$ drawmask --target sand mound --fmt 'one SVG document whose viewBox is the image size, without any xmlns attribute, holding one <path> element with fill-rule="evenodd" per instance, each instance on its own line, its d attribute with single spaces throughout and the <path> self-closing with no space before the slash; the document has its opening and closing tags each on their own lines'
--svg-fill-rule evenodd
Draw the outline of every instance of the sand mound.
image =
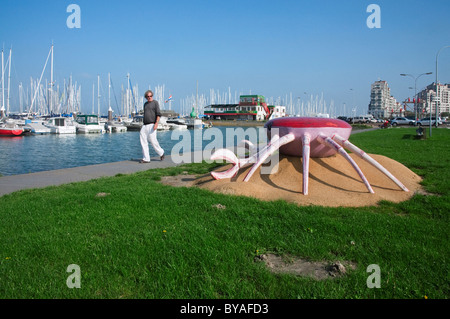
<svg viewBox="0 0 450 319">
<path fill-rule="evenodd" d="M 207 189 L 218 193 L 249 196 L 264 200 L 284 200 L 301 205 L 342 206 L 352 207 L 376 205 L 380 200 L 399 202 L 407 200 L 417 192 L 422 192 L 420 184 L 421 178 L 402 164 L 384 156 L 370 155 L 395 176 L 408 188 L 409 192 L 403 191 L 385 175 L 371 165 L 354 154 L 350 154 L 361 169 L 374 190 L 375 194 L 369 193 L 366 187 L 356 172 L 346 159 L 339 155 L 332 156 L 327 158 L 310 158 L 309 194 L 305 196 L 302 192 L 302 162 L 301 158 L 280 155 L 279 164 L 272 170 L 272 174 L 260 174 L 261 167 L 248 182 L 242 181 L 252 166 L 240 170 L 237 176 L 232 179 L 214 180 L 210 175 L 201 177 L 193 181 L 191 185 Z M 228 169 L 231 165 L 227 165 L 216 170 L 221 171 Z"/>
</svg>

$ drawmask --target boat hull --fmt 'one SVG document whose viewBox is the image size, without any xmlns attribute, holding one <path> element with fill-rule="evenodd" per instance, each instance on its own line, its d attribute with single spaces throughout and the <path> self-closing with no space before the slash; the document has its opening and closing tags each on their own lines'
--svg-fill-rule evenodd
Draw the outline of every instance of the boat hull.
<svg viewBox="0 0 450 319">
<path fill-rule="evenodd" d="M 13 128 L 14 129 L 8 128 L 0 128 L 0 136 L 7 137 L 21 136 L 23 133 L 24 132 L 23 129 Z"/>
<path fill-rule="evenodd" d="M 77 133 L 84 134 L 100 134 L 104 132 L 104 127 L 103 127 L 100 125 L 78 125 L 77 129 Z"/>
</svg>

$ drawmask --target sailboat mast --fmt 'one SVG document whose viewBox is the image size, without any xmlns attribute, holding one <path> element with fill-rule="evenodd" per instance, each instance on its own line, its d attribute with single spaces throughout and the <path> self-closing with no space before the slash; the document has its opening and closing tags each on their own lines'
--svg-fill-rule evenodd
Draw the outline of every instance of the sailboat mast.
<svg viewBox="0 0 450 319">
<path fill-rule="evenodd" d="M 1 73 L 2 79 L 2 104 L 0 110 L 4 112 L 5 101 L 4 94 L 4 53 L 2 48 L 2 55 L 1 59 L 2 67 L 2 75 Z"/>
<path fill-rule="evenodd" d="M 94 114 L 95 104 L 95 85 L 93 82 L 92 99 L 92 114 Z"/>
<path fill-rule="evenodd" d="M 23 91 L 22 82 L 20 82 L 19 85 L 19 112 L 22 113 L 23 105 Z"/>
<path fill-rule="evenodd" d="M 100 78 L 98 74 L 98 116 L 100 116 L 100 95 L 99 90 L 100 82 Z"/>
<path fill-rule="evenodd" d="M 51 52 L 51 72 L 50 89 L 50 112 L 53 113 L 53 45 L 52 43 Z"/>
<path fill-rule="evenodd" d="M 8 73 L 8 81 L 7 98 L 7 114 L 9 114 L 10 110 L 10 88 L 11 70 L 11 62 L 12 52 L 12 48 L 10 48 L 9 60 Z"/>
<path fill-rule="evenodd" d="M 108 107 L 111 108 L 111 99 L 110 94 L 111 86 L 110 73 L 108 73 Z"/>
<path fill-rule="evenodd" d="M 198 117 L 198 81 L 197 79 L 197 83 L 196 96 L 196 107 L 195 114 L 196 112 L 196 117 Z"/>
<path fill-rule="evenodd" d="M 33 107 L 34 102 L 36 99 L 37 94 L 40 88 L 40 84 L 45 70 L 52 50 L 51 50 L 48 55 L 43 69 L 39 80 L 37 84 L 33 98 L 31 102 L 31 103 L 30 107 L 28 111 L 28 115 L 30 114 Z M 3 66 L 3 63 L 2 64 Z"/>
<path fill-rule="evenodd" d="M 126 101 L 127 113 L 129 113 L 131 111 L 129 97 L 130 91 L 129 93 L 130 89 L 130 79 L 129 81 L 130 76 L 128 72 L 127 77 L 127 86 L 126 97 Z"/>
</svg>

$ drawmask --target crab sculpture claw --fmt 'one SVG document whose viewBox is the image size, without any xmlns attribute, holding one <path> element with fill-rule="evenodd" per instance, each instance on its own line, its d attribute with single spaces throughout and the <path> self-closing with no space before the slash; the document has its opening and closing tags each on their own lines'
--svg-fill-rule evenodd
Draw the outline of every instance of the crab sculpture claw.
<svg viewBox="0 0 450 319">
<path fill-rule="evenodd" d="M 288 134 L 280 138 L 277 134 L 274 136 L 269 143 L 258 152 L 247 158 L 238 158 L 230 149 L 220 149 L 214 152 L 211 157 L 211 160 L 225 160 L 233 164 L 231 168 L 222 172 L 211 172 L 211 174 L 214 179 L 230 178 L 235 177 L 239 169 L 254 163 L 254 165 L 243 180 L 247 182 L 262 163 L 271 155 L 283 145 L 292 142 L 295 138 L 294 134 Z M 250 141 L 243 141 L 243 144 L 249 145 L 252 150 L 256 150 L 254 146 Z"/>
</svg>

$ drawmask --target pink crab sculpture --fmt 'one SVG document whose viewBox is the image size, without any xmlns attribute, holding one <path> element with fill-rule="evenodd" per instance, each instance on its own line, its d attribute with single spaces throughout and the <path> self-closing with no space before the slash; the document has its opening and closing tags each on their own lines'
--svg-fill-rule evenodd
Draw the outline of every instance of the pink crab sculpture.
<svg viewBox="0 0 450 319">
<path fill-rule="evenodd" d="M 341 120 L 336 119 L 305 117 L 284 117 L 270 120 L 265 125 L 270 142 L 258 152 L 249 157 L 239 158 L 229 149 L 219 149 L 211 156 L 211 160 L 225 160 L 234 164 L 230 169 L 222 172 L 211 172 L 212 177 L 217 180 L 227 178 L 232 178 L 238 173 L 239 169 L 249 165 L 254 164 L 245 177 L 243 181 L 247 182 L 262 163 L 270 156 L 279 149 L 281 154 L 299 157 L 303 157 L 303 194 L 308 195 L 309 165 L 309 161 L 310 157 L 328 157 L 338 153 L 344 157 L 354 168 L 364 183 L 370 193 L 374 193 L 373 189 L 357 164 L 349 155 L 345 150 L 346 149 L 358 155 L 386 175 L 402 189 L 406 192 L 409 191 L 402 183 L 380 164 L 363 151 L 348 141 L 352 128 L 349 124 Z M 255 151 L 256 147 L 249 140 L 245 140 L 241 142 L 250 150 Z M 272 130 L 275 128 L 279 130 Z"/>
</svg>

